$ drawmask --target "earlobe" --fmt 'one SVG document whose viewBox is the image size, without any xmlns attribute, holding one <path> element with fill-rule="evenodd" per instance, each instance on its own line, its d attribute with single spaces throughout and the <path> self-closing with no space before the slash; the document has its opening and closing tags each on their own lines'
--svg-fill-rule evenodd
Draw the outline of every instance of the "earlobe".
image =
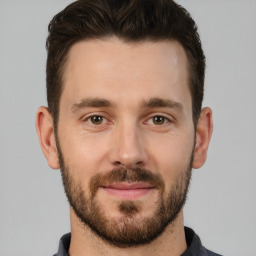
<svg viewBox="0 0 256 256">
<path fill-rule="evenodd" d="M 59 164 L 58 153 L 55 140 L 54 129 L 53 120 L 51 115 L 49 112 L 48 108 L 44 107 L 40 107 L 37 112 L 36 121 L 36 128 L 41 148 L 47 160 L 49 166 L 54 169 L 59 169 Z"/>
<path fill-rule="evenodd" d="M 200 117 L 198 121 L 197 127 L 196 130 L 196 140 L 194 153 L 193 168 L 197 169 L 198 168 L 202 167 L 206 160 L 207 156 L 207 152 L 211 137 L 213 128 L 212 116 L 212 112 L 210 108 L 207 107 L 202 109 Z"/>
</svg>

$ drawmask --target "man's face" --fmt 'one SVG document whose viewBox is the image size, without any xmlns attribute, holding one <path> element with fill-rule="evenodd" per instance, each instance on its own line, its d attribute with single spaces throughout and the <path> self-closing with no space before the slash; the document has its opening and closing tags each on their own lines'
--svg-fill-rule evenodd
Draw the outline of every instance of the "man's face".
<svg viewBox="0 0 256 256">
<path fill-rule="evenodd" d="M 174 41 L 156 42 L 144 42 L 136 44 L 125 43 L 115 38 L 103 40 L 90 40 L 77 43 L 70 50 L 63 78 L 64 84 L 60 102 L 57 134 L 61 168 L 66 193 L 73 209 L 82 222 L 107 241 L 119 246 L 128 246 L 150 242 L 165 230 L 166 226 L 175 220 L 184 203 L 190 178 L 193 155 L 195 131 L 192 116 L 192 102 L 188 82 L 187 58 L 184 50 L 180 44 Z"/>
</svg>

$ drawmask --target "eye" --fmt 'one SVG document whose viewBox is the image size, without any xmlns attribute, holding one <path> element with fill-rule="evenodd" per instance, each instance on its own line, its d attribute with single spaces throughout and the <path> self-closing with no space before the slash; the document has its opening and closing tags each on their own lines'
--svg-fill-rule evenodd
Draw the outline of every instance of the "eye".
<svg viewBox="0 0 256 256">
<path fill-rule="evenodd" d="M 106 122 L 106 118 L 102 117 L 104 116 L 97 115 L 93 115 L 95 116 L 92 116 L 87 119 L 89 123 L 90 123 L 94 125 L 100 125 Z"/>
<path fill-rule="evenodd" d="M 163 125 L 169 122 L 169 119 L 163 116 L 158 115 L 160 116 L 154 116 L 149 119 L 149 124 L 158 125 L 158 126 Z"/>
</svg>

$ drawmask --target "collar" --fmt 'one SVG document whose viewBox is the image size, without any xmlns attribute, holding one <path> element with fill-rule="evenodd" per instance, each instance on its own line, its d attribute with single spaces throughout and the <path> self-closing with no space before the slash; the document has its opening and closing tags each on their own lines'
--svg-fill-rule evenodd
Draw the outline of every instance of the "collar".
<svg viewBox="0 0 256 256">
<path fill-rule="evenodd" d="M 180 256 L 222 256 L 220 255 L 212 252 L 208 250 L 204 247 L 203 246 L 199 237 L 191 228 L 185 227 L 185 232 L 186 242 L 188 247 L 187 250 Z M 71 233 L 67 233 L 69 234 L 66 234 L 60 239 L 58 253 L 53 256 L 69 256 L 68 252 L 70 244 L 71 238 Z"/>
</svg>

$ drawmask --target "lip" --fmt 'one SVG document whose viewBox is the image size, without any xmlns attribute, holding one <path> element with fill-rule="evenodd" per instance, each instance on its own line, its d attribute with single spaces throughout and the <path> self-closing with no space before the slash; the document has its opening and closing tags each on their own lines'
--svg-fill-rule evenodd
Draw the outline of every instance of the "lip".
<svg viewBox="0 0 256 256">
<path fill-rule="evenodd" d="M 102 185 L 102 189 L 111 195 L 118 198 L 123 199 L 130 200 L 137 199 L 144 196 L 148 194 L 153 190 L 156 188 L 151 185 L 152 184 L 137 182 L 139 183 L 114 183 L 109 185 L 103 186 Z"/>
</svg>

